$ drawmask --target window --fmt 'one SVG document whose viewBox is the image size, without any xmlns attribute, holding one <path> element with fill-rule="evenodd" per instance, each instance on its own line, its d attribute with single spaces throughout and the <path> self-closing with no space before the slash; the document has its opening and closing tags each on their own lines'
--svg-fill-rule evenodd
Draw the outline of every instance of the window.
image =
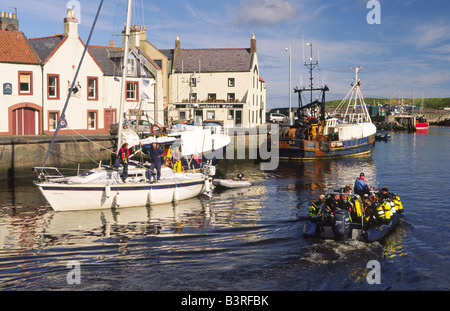
<svg viewBox="0 0 450 311">
<path fill-rule="evenodd" d="M 59 85 L 59 75 L 55 74 L 49 74 L 48 77 L 48 95 L 48 99 L 58 99 L 60 98 Z"/>
<path fill-rule="evenodd" d="M 208 101 L 211 101 L 212 102 L 216 100 L 216 94 L 214 93 L 209 93 L 208 96 Z"/>
<path fill-rule="evenodd" d="M 128 75 L 136 75 L 136 60 L 133 58 L 129 58 L 128 61 L 127 71 Z"/>
<path fill-rule="evenodd" d="M 127 97 L 126 97 L 128 101 L 138 101 L 138 82 L 127 82 Z"/>
<path fill-rule="evenodd" d="M 32 86 L 32 72 L 19 72 L 19 95 L 33 95 Z"/>
<path fill-rule="evenodd" d="M 215 111 L 213 110 L 208 110 L 206 113 L 206 119 L 209 120 L 214 120 L 215 118 Z"/>
<path fill-rule="evenodd" d="M 48 121 L 48 127 L 49 131 L 55 131 L 57 127 L 58 119 L 59 121 L 59 112 L 49 112 Z"/>
<path fill-rule="evenodd" d="M 227 96 L 227 101 L 230 102 L 234 102 L 235 100 L 235 93 L 228 93 Z"/>
<path fill-rule="evenodd" d="M 235 78 L 228 78 L 228 87 L 234 87 L 235 85 Z"/>
<path fill-rule="evenodd" d="M 98 78 L 96 77 L 88 77 L 88 92 L 87 99 L 90 100 L 98 100 Z"/>
<path fill-rule="evenodd" d="M 197 79 L 195 78 L 191 78 L 191 85 L 192 87 L 196 87 L 197 81 Z"/>
<path fill-rule="evenodd" d="M 181 120 L 185 120 L 186 118 L 186 111 L 179 111 L 179 119 Z"/>
<path fill-rule="evenodd" d="M 88 129 L 93 130 L 97 129 L 97 111 L 88 111 Z"/>
<path fill-rule="evenodd" d="M 158 67 L 162 69 L 162 60 L 154 60 L 154 61 L 158 66 Z"/>
<path fill-rule="evenodd" d="M 235 110 L 230 109 L 229 111 L 228 109 L 228 113 L 227 118 L 229 120 L 234 120 L 235 114 Z"/>
<path fill-rule="evenodd" d="M 190 98 L 191 102 L 193 102 L 197 101 L 197 93 L 190 93 Z"/>
</svg>

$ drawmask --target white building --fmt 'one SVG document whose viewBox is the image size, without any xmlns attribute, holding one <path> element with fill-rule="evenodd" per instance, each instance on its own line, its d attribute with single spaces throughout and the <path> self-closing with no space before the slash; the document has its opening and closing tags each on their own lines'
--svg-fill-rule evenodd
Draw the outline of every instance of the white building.
<svg viewBox="0 0 450 311">
<path fill-rule="evenodd" d="M 252 127 L 265 123 L 266 90 L 264 81 L 260 76 L 257 56 L 255 35 L 252 35 L 250 48 L 212 49 L 181 49 L 180 41 L 177 36 L 173 53 L 172 71 L 170 76 L 171 94 L 170 100 L 172 104 L 169 108 L 169 119 L 176 120 L 189 120 L 199 116 L 204 120 L 213 120 L 222 122 L 226 126 L 233 126 Z"/>
<path fill-rule="evenodd" d="M 35 135 L 40 133 L 42 129 L 40 121 L 42 114 L 42 86 L 40 60 L 28 43 L 27 39 L 22 33 L 18 31 L 18 21 L 15 14 L 5 12 L 1 12 L 0 19 L 0 85 L 1 89 L 0 94 L 0 135 Z"/>
<path fill-rule="evenodd" d="M 64 22 L 64 32 L 50 37 L 28 39 L 18 30 L 18 21 L 15 15 L 1 12 L 0 23 L 0 32 L 0 82 L 2 86 L 0 135 L 36 135 L 44 133 L 53 134 L 60 118 L 81 59 L 85 46 L 78 33 L 78 22 L 72 10 L 68 10 Z M 75 86 L 64 116 L 69 127 L 59 130 L 63 134 L 75 130 L 81 134 L 98 133 L 108 133 L 110 125 L 117 122 L 121 95 L 121 85 L 123 50 L 110 43 L 110 46 L 89 46 L 75 82 Z M 139 29 L 133 27 L 130 38 L 130 43 L 126 97 L 124 113 L 132 118 L 137 118 L 138 111 L 143 111 L 143 115 L 147 116 L 150 122 L 163 125 L 164 121 L 162 90 L 162 72 L 156 63 L 139 48 Z"/>
</svg>

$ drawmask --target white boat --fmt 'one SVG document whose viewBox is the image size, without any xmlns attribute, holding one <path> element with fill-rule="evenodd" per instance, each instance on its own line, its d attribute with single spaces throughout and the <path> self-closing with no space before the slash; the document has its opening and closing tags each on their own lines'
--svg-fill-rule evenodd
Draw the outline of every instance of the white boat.
<svg viewBox="0 0 450 311">
<path fill-rule="evenodd" d="M 204 193 L 209 194 L 211 178 L 205 173 L 188 173 L 184 172 L 176 173 L 170 168 L 163 166 L 161 170 L 161 181 L 152 184 L 148 172 L 149 164 L 142 164 L 130 161 L 128 169 L 128 177 L 124 183 L 120 176 L 122 169 L 116 170 L 111 167 L 99 166 L 76 176 L 63 176 L 58 168 L 45 167 L 45 163 L 53 144 L 54 138 L 42 166 L 33 168 L 38 174 L 38 180 L 34 183 L 55 211 L 84 210 L 102 209 L 116 207 L 146 206 L 154 204 L 170 203 L 195 197 Z M 126 31 L 127 39 L 130 33 L 131 6 L 132 0 L 128 0 Z M 125 100 L 126 92 L 122 91 L 121 103 L 119 115 L 119 124 L 123 123 L 123 107 Z M 123 63 L 127 65 L 128 55 L 128 40 L 125 40 Z M 122 90 L 126 88 L 126 74 L 127 70 L 123 70 L 122 77 Z M 119 128 L 117 147 L 122 145 L 122 127 Z M 62 119 L 71 94 L 70 90 L 67 99 L 66 104 L 61 114 Z M 59 123 L 54 135 L 56 136 L 60 127 Z M 216 172 L 206 168 L 205 172 Z M 90 45 L 88 40 L 86 46 Z M 78 77 L 76 73 L 74 80 Z"/>
<path fill-rule="evenodd" d="M 89 170 L 77 176 L 63 176 L 57 168 L 49 167 L 43 168 L 39 167 L 41 181 L 34 182 L 55 211 L 89 210 L 124 207 L 149 206 L 155 204 L 160 204 L 180 201 L 198 196 L 203 193 L 210 194 L 211 178 L 201 173 L 175 173 L 170 167 L 162 167 L 160 181 L 152 184 L 146 175 L 147 167 L 139 163 L 129 162 L 128 177 L 124 183 L 120 176 L 121 172 L 109 167 L 101 167 Z"/>
</svg>

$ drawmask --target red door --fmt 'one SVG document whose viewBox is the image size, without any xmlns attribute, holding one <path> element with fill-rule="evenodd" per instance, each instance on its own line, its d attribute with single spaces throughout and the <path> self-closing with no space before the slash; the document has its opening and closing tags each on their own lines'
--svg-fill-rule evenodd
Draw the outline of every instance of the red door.
<svg viewBox="0 0 450 311">
<path fill-rule="evenodd" d="M 116 110 L 114 109 L 107 109 L 105 110 L 104 121 L 104 126 L 105 132 L 109 132 L 110 128 L 111 125 L 115 123 L 116 123 Z"/>
<path fill-rule="evenodd" d="M 35 109 L 27 108 L 20 108 L 13 111 L 13 135 L 37 135 L 36 130 L 36 116 L 37 112 Z"/>
</svg>

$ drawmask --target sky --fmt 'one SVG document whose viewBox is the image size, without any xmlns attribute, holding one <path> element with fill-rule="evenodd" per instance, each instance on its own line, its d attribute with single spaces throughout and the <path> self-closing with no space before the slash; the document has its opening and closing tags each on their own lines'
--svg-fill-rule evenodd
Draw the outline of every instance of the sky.
<svg viewBox="0 0 450 311">
<path fill-rule="evenodd" d="M 290 92 L 293 106 L 297 106 L 297 93 L 293 93 L 293 87 L 309 85 L 309 73 L 303 62 L 308 61 L 312 51 L 305 43 L 313 43 L 313 62 L 319 62 L 314 73 L 314 87 L 328 84 L 327 100 L 342 99 L 350 89 L 355 74 L 353 67 L 362 66 L 359 73 L 364 97 L 389 98 L 415 98 L 419 103 L 421 97 L 450 97 L 450 2 L 446 0 L 283 0 L 170 0 L 134 0 L 132 24 L 146 25 L 148 42 L 161 49 L 173 48 L 176 36 L 180 36 L 181 48 L 249 48 L 252 34 L 256 37 L 260 74 L 267 84 L 267 108 L 288 107 Z M 100 0 L 22 0 L 18 1 L 0 0 L 0 11 L 18 12 L 19 28 L 29 38 L 50 36 L 63 32 L 63 21 L 68 5 L 75 8 L 80 23 L 79 30 L 81 39 L 86 43 Z M 110 39 L 121 45 L 121 33 L 126 19 L 126 0 L 105 0 L 90 44 L 106 46 Z M 291 88 L 289 88 L 289 54 L 291 58 Z"/>
</svg>

